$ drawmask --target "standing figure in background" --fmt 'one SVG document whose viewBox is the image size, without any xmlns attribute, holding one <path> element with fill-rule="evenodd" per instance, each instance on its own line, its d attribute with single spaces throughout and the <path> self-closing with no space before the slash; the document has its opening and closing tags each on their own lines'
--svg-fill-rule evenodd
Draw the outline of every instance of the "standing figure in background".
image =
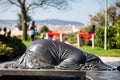
<svg viewBox="0 0 120 80">
<path fill-rule="evenodd" d="M 40 34 L 40 39 L 44 39 L 45 37 L 45 33 L 44 32 Z"/>
<path fill-rule="evenodd" d="M 2 29 L 0 26 L 0 34 L 2 30 Z"/>
<path fill-rule="evenodd" d="M 34 41 L 34 37 L 36 33 L 36 28 L 35 21 L 32 21 L 28 28 L 29 31 L 30 29 L 30 36 L 32 41 Z"/>
<path fill-rule="evenodd" d="M 7 37 L 10 37 L 11 35 L 11 29 L 7 29 Z"/>
<path fill-rule="evenodd" d="M 3 29 L 4 32 L 4 36 L 6 36 L 7 28 L 5 26 Z"/>
<path fill-rule="evenodd" d="M 89 32 L 89 33 L 93 33 L 94 35 L 95 31 L 95 25 L 92 25 L 92 27 Z"/>
</svg>

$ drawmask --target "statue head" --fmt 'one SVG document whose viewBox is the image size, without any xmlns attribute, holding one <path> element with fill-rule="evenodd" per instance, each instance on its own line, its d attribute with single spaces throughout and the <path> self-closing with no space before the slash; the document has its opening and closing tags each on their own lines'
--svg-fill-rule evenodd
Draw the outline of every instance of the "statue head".
<svg viewBox="0 0 120 80">
<path fill-rule="evenodd" d="M 95 70 L 99 71 L 104 70 L 113 70 L 113 68 L 111 66 L 104 64 L 103 60 L 102 62 L 100 58 L 92 54 L 87 54 L 86 58 L 87 56 L 86 61 L 83 67 L 82 66 L 82 70 Z"/>
</svg>

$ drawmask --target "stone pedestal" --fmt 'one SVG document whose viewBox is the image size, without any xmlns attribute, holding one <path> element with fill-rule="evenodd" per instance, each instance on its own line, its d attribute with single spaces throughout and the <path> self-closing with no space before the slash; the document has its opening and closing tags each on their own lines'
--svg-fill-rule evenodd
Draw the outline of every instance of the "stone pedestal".
<svg viewBox="0 0 120 80">
<path fill-rule="evenodd" d="M 0 75 L 0 80 L 86 80 L 86 72 L 77 70 L 59 70 L 45 69 L 0 69 L 0 73 L 1 77 Z"/>
</svg>

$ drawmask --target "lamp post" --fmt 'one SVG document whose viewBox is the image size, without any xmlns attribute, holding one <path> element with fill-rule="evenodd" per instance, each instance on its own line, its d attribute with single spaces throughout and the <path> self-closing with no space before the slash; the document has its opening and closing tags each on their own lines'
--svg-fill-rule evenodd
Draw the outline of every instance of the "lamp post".
<svg viewBox="0 0 120 80">
<path fill-rule="evenodd" d="M 105 3 L 106 7 L 105 5 L 105 21 L 104 34 L 104 50 L 107 50 L 107 23 L 108 19 L 107 14 L 108 0 L 106 0 Z"/>
</svg>

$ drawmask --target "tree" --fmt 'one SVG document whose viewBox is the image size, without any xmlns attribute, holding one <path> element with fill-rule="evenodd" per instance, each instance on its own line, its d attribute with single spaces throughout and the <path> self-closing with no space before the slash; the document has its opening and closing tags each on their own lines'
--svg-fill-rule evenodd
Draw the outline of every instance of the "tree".
<svg viewBox="0 0 120 80">
<path fill-rule="evenodd" d="M 97 25 L 104 26 L 105 24 L 105 16 L 103 15 L 105 15 L 104 11 L 101 11 L 99 12 L 95 15 L 94 16 L 90 15 L 91 19 L 90 17 L 90 21 L 97 24 Z"/>
<path fill-rule="evenodd" d="M 119 0 L 117 3 L 116 1 L 116 7 L 119 9 L 117 10 L 120 11 L 120 2 Z M 118 12 L 118 16 L 117 20 L 119 20 L 120 18 L 120 12 L 119 12 Z"/>
<path fill-rule="evenodd" d="M 41 33 L 50 32 L 49 28 L 48 27 L 44 25 L 41 29 L 40 32 Z"/>
<path fill-rule="evenodd" d="M 19 30 L 22 30 L 22 24 L 21 26 L 22 22 L 22 17 L 20 13 L 18 13 L 18 22 L 16 26 Z M 32 19 L 30 18 L 32 17 L 27 14 L 27 23 L 29 23 Z M 27 26 L 27 28 L 28 28 L 28 27 Z"/>
<path fill-rule="evenodd" d="M 114 6 L 113 5 L 109 7 L 108 6 L 107 13 L 108 13 L 108 24 L 109 26 L 114 26 L 119 16 L 120 17 L 120 13 L 119 12 L 117 13 L 118 8 L 120 8 L 120 1 L 119 2 L 116 2 Z M 105 25 L 105 11 L 104 10 L 103 11 L 100 11 L 94 15 L 90 15 L 91 18 L 90 19 L 91 22 L 93 22 L 93 23 L 97 23 L 98 25 L 103 26 Z M 117 8 L 117 7 L 119 7 Z"/>
<path fill-rule="evenodd" d="M 120 1 L 118 1 L 114 4 L 116 4 L 116 6 L 120 8 Z"/>
<path fill-rule="evenodd" d="M 7 4 L 12 5 L 14 5 L 20 8 L 21 12 L 22 20 L 22 25 L 23 35 L 22 35 L 24 40 L 27 40 L 27 13 L 32 9 L 34 9 L 40 7 L 42 8 L 47 7 L 51 7 L 49 6 L 54 7 L 58 9 L 65 9 L 68 5 L 68 1 L 74 1 L 72 0 L 0 0 L 0 4 L 2 5 L 5 4 L 9 5 Z"/>
<path fill-rule="evenodd" d="M 114 6 L 112 6 L 108 8 L 108 10 L 109 22 L 111 25 L 115 25 L 115 24 L 117 20 L 117 13 L 116 12 L 117 8 Z"/>
</svg>

